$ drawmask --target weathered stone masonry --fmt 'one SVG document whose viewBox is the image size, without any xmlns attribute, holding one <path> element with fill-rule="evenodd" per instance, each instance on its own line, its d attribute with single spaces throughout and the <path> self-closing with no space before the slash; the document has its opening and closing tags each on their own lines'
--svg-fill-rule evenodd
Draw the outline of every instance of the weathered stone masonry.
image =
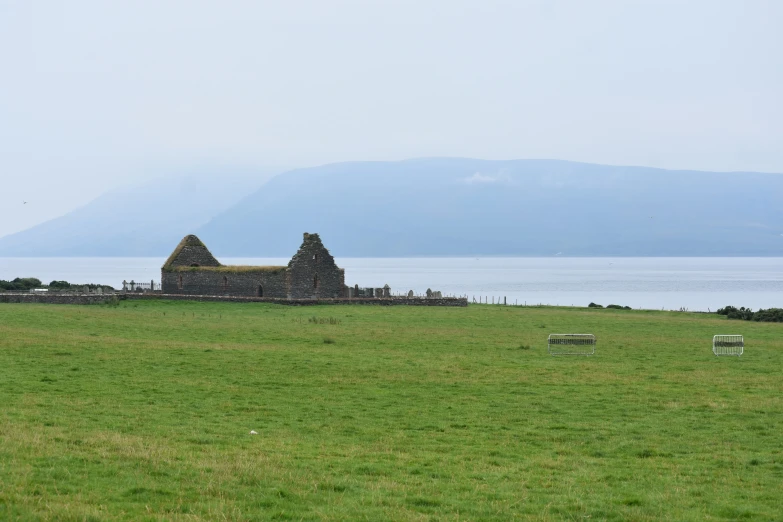
<svg viewBox="0 0 783 522">
<path fill-rule="evenodd" d="M 330 253 L 323 245 L 318 235 L 305 233 L 302 245 L 286 266 L 223 266 L 195 235 L 185 236 L 161 268 L 161 293 L 127 292 L 125 288 L 121 294 L 64 294 L 0 293 L 0 303 L 95 304 L 130 299 L 159 299 L 234 302 L 262 302 L 292 305 L 346 304 L 432 306 L 467 306 L 467 298 L 441 298 L 438 292 L 428 291 L 428 299 L 414 298 L 412 290 L 407 297 L 393 297 L 388 286 L 377 288 L 346 287 L 344 270 L 338 267 Z"/>
<path fill-rule="evenodd" d="M 194 235 L 186 235 L 161 268 L 162 294 L 205 295 L 297 299 L 339 298 L 345 295 L 344 270 L 337 267 L 332 256 L 322 243 L 318 234 L 305 233 L 302 245 L 287 266 L 222 266 L 202 242 Z"/>
<path fill-rule="evenodd" d="M 18 294 L 0 293 L 0 303 L 24 303 L 80 305 L 101 304 L 118 300 L 180 300 L 208 302 L 259 302 L 286 305 L 302 306 L 331 304 L 393 306 L 403 305 L 414 306 L 441 306 L 468 307 L 467 298 L 422 299 L 418 298 L 395 298 L 385 299 L 369 298 L 305 299 L 293 300 L 278 298 L 267 298 L 211 295 L 201 296 L 177 294 L 173 295 L 167 295 L 144 293 L 75 295 Z"/>
<path fill-rule="evenodd" d="M 0 293 L 0 303 L 21 303 L 52 304 L 81 305 L 101 304 L 124 298 L 122 296 L 117 296 L 113 294 L 55 294 L 51 295 L 43 294 L 38 294 Z"/>
<path fill-rule="evenodd" d="M 130 293 L 120 295 L 120 300 L 181 300 L 205 302 L 234 302 L 247 303 L 251 302 L 268 303 L 293 306 L 330 305 L 360 305 L 383 306 L 426 306 L 468 307 L 468 298 L 449 298 L 431 299 L 396 297 L 387 299 L 369 298 L 297 299 L 263 298 L 252 297 L 222 296 L 163 295 L 149 294 L 135 294 Z"/>
<path fill-rule="evenodd" d="M 287 274 L 288 294 L 289 298 L 297 299 L 314 298 L 334 298 L 343 297 L 345 293 L 344 270 L 338 267 L 329 252 L 323 245 L 318 235 L 305 233 L 303 242 L 301 247 L 289 262 Z"/>
</svg>

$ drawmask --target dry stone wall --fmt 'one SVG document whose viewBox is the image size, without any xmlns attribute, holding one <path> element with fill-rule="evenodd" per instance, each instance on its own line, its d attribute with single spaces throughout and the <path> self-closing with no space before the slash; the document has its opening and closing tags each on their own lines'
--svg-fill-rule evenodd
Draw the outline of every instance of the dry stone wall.
<svg viewBox="0 0 783 522">
<path fill-rule="evenodd" d="M 185 295 L 181 294 L 167 295 L 146 293 L 139 293 L 92 295 L 60 295 L 0 293 L 0 303 L 25 303 L 82 305 L 99 304 L 118 300 L 161 300 L 184 301 L 217 302 L 256 302 L 280 304 L 292 306 L 327 305 L 352 305 L 403 306 L 434 306 L 465 307 L 469 304 L 466 298 L 448 298 L 436 299 L 414 298 L 392 298 L 388 299 L 366 298 L 350 299 L 346 298 L 330 299 L 306 299 L 290 300 L 286 298 L 267 298 L 235 296 L 201 295 Z"/>
<path fill-rule="evenodd" d="M 112 301 L 123 297 L 112 294 L 84 294 L 80 295 L 74 294 L 22 294 L 0 293 L 0 303 L 26 303 L 49 304 L 59 304 L 82 305 L 100 304 Z"/>
<path fill-rule="evenodd" d="M 367 298 L 306 299 L 264 298 L 253 297 L 202 295 L 202 296 L 189 295 L 128 294 L 120 299 L 137 300 L 148 300 L 153 299 L 212 302 L 255 302 L 279 304 L 291 306 L 332 305 L 365 305 L 388 306 L 431 306 L 468 307 L 468 300 L 464 298 L 446 298 L 436 299 L 395 297 L 387 299 Z"/>
</svg>

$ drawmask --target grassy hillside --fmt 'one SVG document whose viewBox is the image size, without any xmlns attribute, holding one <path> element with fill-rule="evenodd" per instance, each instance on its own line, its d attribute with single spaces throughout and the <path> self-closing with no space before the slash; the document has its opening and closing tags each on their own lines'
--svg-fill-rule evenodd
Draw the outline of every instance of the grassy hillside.
<svg viewBox="0 0 783 522">
<path fill-rule="evenodd" d="M 467 308 L 293 307 L 253 304 L 138 302 L 112 308 L 0 304 L 0 520 L 481 520 L 546 519 L 600 520 L 779 519 L 783 464 L 780 436 L 783 425 L 783 325 L 740 322 L 703 314 L 472 305 Z M 546 356 L 545 338 L 550 332 L 591 332 L 598 336 L 597 355 L 587 358 Z M 714 358 L 709 347 L 714 333 L 744 333 L 747 345 L 742 358 Z"/>
</svg>

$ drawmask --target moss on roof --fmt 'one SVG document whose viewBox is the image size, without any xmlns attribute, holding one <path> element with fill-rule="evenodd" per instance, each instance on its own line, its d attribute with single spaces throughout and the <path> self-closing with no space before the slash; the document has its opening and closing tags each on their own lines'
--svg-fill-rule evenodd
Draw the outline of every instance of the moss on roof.
<svg viewBox="0 0 783 522">
<path fill-rule="evenodd" d="M 167 271 L 176 272 L 202 271 L 215 272 L 240 273 L 265 272 L 273 273 L 286 271 L 287 267 L 285 266 L 256 266 L 234 265 L 223 265 L 218 267 L 202 266 L 195 267 L 185 266 L 165 267 Z"/>
<path fill-rule="evenodd" d="M 206 246 L 197 236 L 191 234 L 184 237 L 164 263 L 163 268 L 167 269 L 171 268 L 176 259 L 185 247 L 200 247 L 205 249 L 212 255 L 209 251 Z"/>
</svg>

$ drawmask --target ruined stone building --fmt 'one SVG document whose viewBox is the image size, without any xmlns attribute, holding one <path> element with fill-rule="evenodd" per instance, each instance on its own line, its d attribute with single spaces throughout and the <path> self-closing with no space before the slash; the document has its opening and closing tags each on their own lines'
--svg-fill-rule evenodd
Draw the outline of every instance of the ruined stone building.
<svg viewBox="0 0 783 522">
<path fill-rule="evenodd" d="M 221 264 L 195 235 L 185 236 L 161 268 L 161 284 L 163 294 L 246 296 L 293 299 L 345 297 L 344 269 L 337 267 L 333 257 L 323 245 L 318 234 L 304 233 L 303 243 L 286 266 L 229 266 Z"/>
</svg>

